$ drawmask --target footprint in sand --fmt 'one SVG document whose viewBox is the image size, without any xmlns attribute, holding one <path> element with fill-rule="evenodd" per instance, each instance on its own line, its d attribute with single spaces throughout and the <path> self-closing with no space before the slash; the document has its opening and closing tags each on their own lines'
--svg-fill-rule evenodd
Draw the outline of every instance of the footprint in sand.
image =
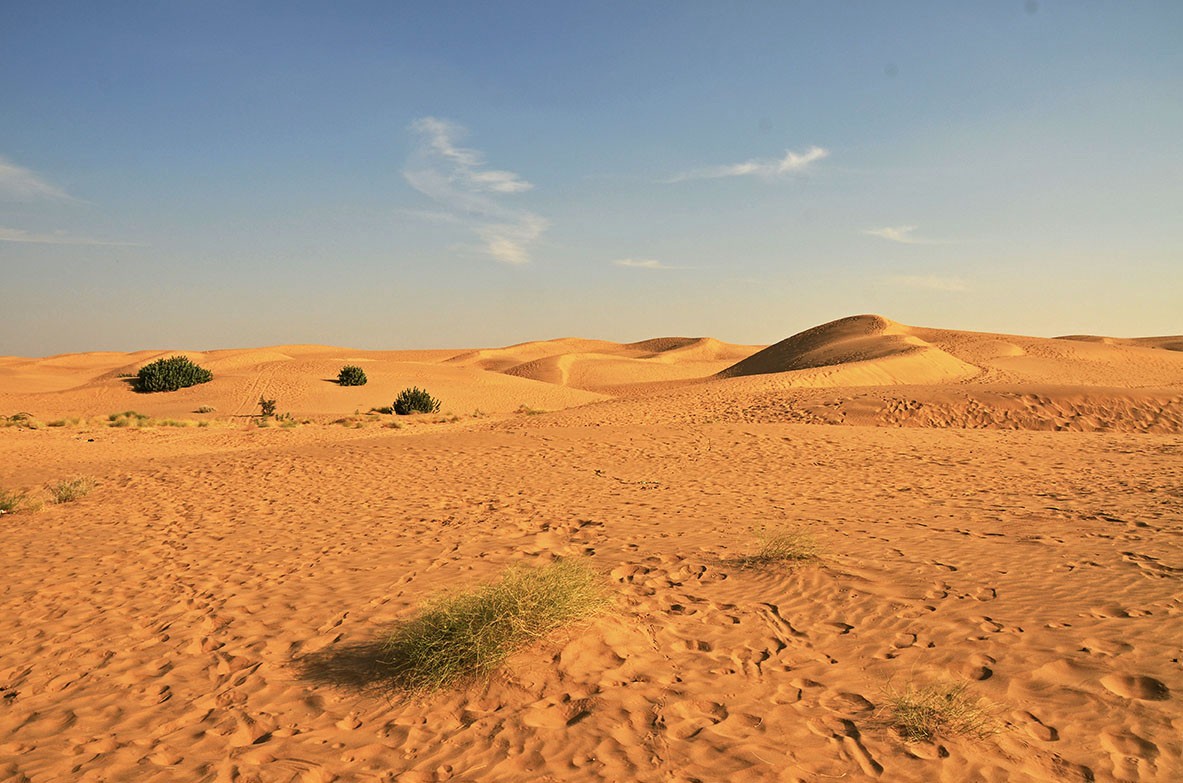
<svg viewBox="0 0 1183 783">
<path fill-rule="evenodd" d="M 1151 677 L 1142 675 L 1129 675 L 1109 674 L 1100 679 L 1101 684 L 1108 690 L 1124 698 L 1130 699 L 1159 701 L 1170 699 L 1170 692 L 1167 686 L 1160 681 Z"/>
<path fill-rule="evenodd" d="M 1151 779 L 1156 771 L 1155 761 L 1159 754 L 1159 749 L 1156 744 L 1139 736 L 1131 731 L 1106 728 L 1101 732 L 1099 739 L 1101 747 L 1110 754 L 1114 767 L 1114 777 L 1119 780 L 1133 781 Z"/>
</svg>

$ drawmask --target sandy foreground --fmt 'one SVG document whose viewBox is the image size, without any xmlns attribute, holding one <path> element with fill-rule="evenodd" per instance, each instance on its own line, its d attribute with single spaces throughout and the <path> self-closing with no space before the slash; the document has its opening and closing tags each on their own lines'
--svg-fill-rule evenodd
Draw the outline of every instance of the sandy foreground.
<svg viewBox="0 0 1183 783">
<path fill-rule="evenodd" d="M 827 324 L 767 348 L 676 337 L 627 345 L 570 338 L 491 350 L 383 352 L 306 345 L 184 353 L 215 372 L 212 383 L 168 394 L 137 395 L 120 376 L 170 351 L 0 359 L 0 414 L 28 413 L 41 426 L 0 426 L 0 487 L 45 498 L 44 485 L 81 474 L 96 486 L 79 500 L 0 518 L 6 572 L 0 586 L 0 781 L 830 781 L 1175 781 L 1183 778 L 1183 339 L 1032 338 L 907 327 L 870 315 Z M 382 688 L 375 667 L 384 635 L 432 595 L 494 580 L 507 566 L 555 559 L 585 557 L 612 590 L 611 610 L 519 653 L 493 678 L 417 699 Z M 906 742 L 890 724 L 890 694 L 941 680 L 964 684 L 996 720 L 997 733 Z M 808 531 L 824 550 L 817 563 L 741 568 L 762 527 Z M 445 402 L 439 416 L 367 414 L 410 385 L 424 386 Z M 295 422 L 257 426 L 258 396 L 273 397 Z M 366 368 L 368 385 L 343 389 L 330 381 L 346 362 Z M 142 427 L 109 427 L 106 415 L 131 409 L 155 417 Z"/>
</svg>

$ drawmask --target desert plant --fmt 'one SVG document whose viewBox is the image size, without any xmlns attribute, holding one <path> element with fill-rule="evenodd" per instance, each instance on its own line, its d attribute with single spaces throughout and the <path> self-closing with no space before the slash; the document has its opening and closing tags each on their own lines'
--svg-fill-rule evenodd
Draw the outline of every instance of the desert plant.
<svg viewBox="0 0 1183 783">
<path fill-rule="evenodd" d="M 367 384 L 367 378 L 362 368 L 354 365 L 348 365 L 341 368 L 338 375 L 338 384 L 342 386 L 361 386 Z"/>
<path fill-rule="evenodd" d="M 149 416 L 130 410 L 122 412 L 109 414 L 107 419 L 111 427 L 136 427 L 141 426 L 149 420 Z"/>
<path fill-rule="evenodd" d="M 982 738 L 996 733 L 1002 729 L 995 715 L 978 697 L 969 694 L 967 683 L 941 682 L 920 687 L 910 684 L 902 689 L 887 688 L 886 705 L 882 708 L 879 720 L 897 731 L 905 741 L 928 741 L 938 736 L 948 737 L 967 736 Z"/>
<path fill-rule="evenodd" d="M 94 488 L 94 482 L 92 478 L 79 476 L 47 485 L 52 501 L 57 504 L 72 502 L 88 494 Z"/>
<path fill-rule="evenodd" d="M 435 413 L 440 410 L 441 402 L 431 397 L 428 392 L 417 387 L 413 387 L 402 390 L 392 405 L 394 413 L 401 415 L 406 415 L 414 413 Z"/>
<path fill-rule="evenodd" d="M 40 507 L 40 503 L 30 499 L 27 492 L 21 491 L 12 491 L 0 489 L 0 515 L 35 511 Z"/>
<path fill-rule="evenodd" d="M 216 408 L 207 405 L 203 405 L 196 409 L 194 413 L 200 414 L 204 414 L 216 412 Z"/>
<path fill-rule="evenodd" d="M 136 390 L 142 392 L 152 392 L 173 391 L 207 382 L 212 380 L 212 372 L 192 362 L 187 356 L 173 356 L 168 358 L 162 358 L 140 368 L 137 375 Z"/>
<path fill-rule="evenodd" d="M 820 558 L 821 548 L 810 533 L 794 529 L 765 529 L 757 532 L 758 549 L 754 553 L 737 558 L 737 562 L 741 567 L 755 568 L 783 563 L 809 562 Z"/>
<path fill-rule="evenodd" d="M 265 418 L 275 415 L 277 401 L 274 399 L 266 399 L 261 395 L 258 402 L 260 409 L 260 415 Z"/>
<path fill-rule="evenodd" d="M 428 603 L 417 615 L 397 627 L 386 641 L 383 662 L 389 682 L 396 688 L 412 691 L 433 691 L 467 679 L 489 674 L 512 653 L 567 624 L 598 612 L 607 602 L 597 574 L 587 566 L 577 561 L 556 561 L 540 568 L 510 568 L 499 581 L 468 592 L 446 594 Z"/>
</svg>

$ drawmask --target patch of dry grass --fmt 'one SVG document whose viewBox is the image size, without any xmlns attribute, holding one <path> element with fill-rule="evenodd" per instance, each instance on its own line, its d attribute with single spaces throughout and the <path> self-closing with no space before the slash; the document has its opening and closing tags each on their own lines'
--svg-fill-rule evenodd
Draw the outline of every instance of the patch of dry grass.
<svg viewBox="0 0 1183 783">
<path fill-rule="evenodd" d="M 397 689 L 415 692 L 431 692 L 470 679 L 488 675 L 517 650 L 536 641 L 556 629 L 600 611 L 608 600 L 596 573 L 583 563 L 566 560 L 535 568 L 510 568 L 498 582 L 467 591 L 445 594 L 427 603 L 417 615 L 397 627 L 386 641 L 382 660 L 387 682 Z"/>
<path fill-rule="evenodd" d="M 740 566 L 746 568 L 760 568 L 779 564 L 811 562 L 819 560 L 822 554 L 822 548 L 813 535 L 805 531 L 797 529 L 774 528 L 757 531 L 758 549 L 753 553 L 736 558 L 735 562 Z"/>
<path fill-rule="evenodd" d="M 886 691 L 886 704 L 880 716 L 883 723 L 896 730 L 905 741 L 929 741 L 937 737 L 968 736 L 981 739 L 997 733 L 1002 729 L 995 713 L 982 699 L 970 693 L 968 683 L 939 682 L 919 687 L 913 684 L 900 689 L 890 688 Z"/>
<path fill-rule="evenodd" d="M 87 477 L 80 476 L 69 479 L 63 480 L 47 485 L 47 489 L 50 494 L 52 502 L 56 504 L 72 502 L 88 494 L 95 486 L 94 479 Z"/>
</svg>

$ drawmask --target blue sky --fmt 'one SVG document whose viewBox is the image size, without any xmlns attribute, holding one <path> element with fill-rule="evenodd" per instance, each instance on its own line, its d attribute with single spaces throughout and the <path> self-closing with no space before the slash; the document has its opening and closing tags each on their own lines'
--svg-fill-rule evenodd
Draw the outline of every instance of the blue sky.
<svg viewBox="0 0 1183 783">
<path fill-rule="evenodd" d="M 732 342 L 769 343 L 831 318 L 869 311 L 917 325 L 1046 335 L 1085 332 L 1130 336 L 1183 332 L 1183 3 L 999 2 L 600 2 L 594 3 L 0 2 L 0 269 L 4 286 L 0 354 L 39 355 L 70 351 L 224 347 L 309 342 L 376 348 L 485 346 L 570 335 L 629 341 L 661 335 L 709 335 Z"/>
</svg>

